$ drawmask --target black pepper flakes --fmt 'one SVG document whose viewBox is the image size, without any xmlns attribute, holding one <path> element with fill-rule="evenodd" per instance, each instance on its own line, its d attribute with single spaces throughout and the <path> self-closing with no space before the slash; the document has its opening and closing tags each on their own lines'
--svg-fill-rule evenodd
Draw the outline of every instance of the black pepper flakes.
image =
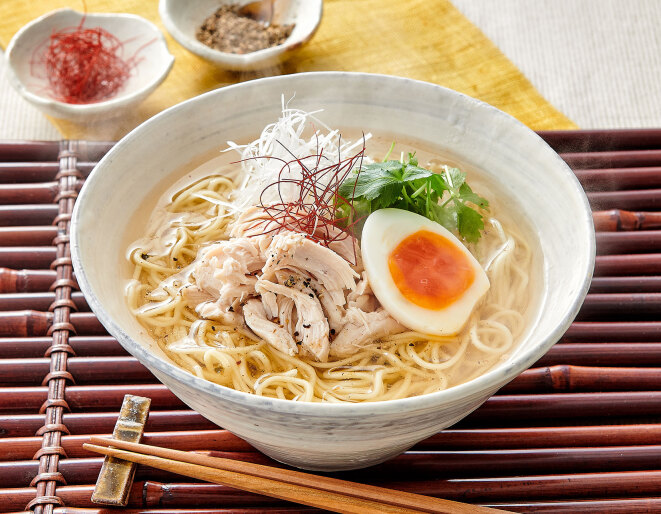
<svg viewBox="0 0 661 514">
<path fill-rule="evenodd" d="M 234 4 L 222 6 L 205 20 L 196 32 L 196 38 L 201 42 L 211 48 L 224 52 L 238 54 L 245 54 L 279 45 L 283 43 L 291 35 L 294 25 L 283 25 L 271 24 L 267 26 L 253 19 L 239 13 L 241 6 Z"/>
</svg>

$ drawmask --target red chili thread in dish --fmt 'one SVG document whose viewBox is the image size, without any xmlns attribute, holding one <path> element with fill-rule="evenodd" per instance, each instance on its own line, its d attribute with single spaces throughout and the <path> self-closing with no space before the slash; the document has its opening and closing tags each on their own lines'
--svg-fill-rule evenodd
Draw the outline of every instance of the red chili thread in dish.
<svg viewBox="0 0 661 514">
<path fill-rule="evenodd" d="M 45 67 L 50 92 L 56 100 L 74 104 L 82 104 L 98 102 L 116 95 L 125 84 L 138 61 L 136 55 L 127 59 L 123 58 L 124 43 L 115 36 L 101 27 L 83 28 L 84 18 L 78 26 L 53 32 L 49 37 L 48 46 L 41 60 Z"/>
</svg>

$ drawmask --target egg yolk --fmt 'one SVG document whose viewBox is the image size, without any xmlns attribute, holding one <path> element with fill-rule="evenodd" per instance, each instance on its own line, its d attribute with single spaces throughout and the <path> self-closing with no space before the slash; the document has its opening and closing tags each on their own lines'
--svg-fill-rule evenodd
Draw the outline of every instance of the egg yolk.
<svg viewBox="0 0 661 514">
<path fill-rule="evenodd" d="M 389 256 L 388 264 L 391 275 L 398 289 L 405 298 L 418 306 L 432 310 L 439 310 L 449 305 L 459 298 L 471 285 L 475 278 L 475 271 L 467 256 L 453 242 L 438 234 L 427 230 L 419 230 L 402 240 Z"/>
</svg>

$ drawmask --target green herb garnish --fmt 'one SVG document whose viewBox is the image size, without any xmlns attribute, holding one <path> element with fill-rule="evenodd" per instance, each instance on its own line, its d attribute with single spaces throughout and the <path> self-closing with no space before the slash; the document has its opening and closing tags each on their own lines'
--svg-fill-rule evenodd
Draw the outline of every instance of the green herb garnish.
<svg viewBox="0 0 661 514">
<path fill-rule="evenodd" d="M 484 227 L 483 215 L 475 208 L 488 209 L 488 201 L 474 193 L 465 181 L 465 174 L 458 169 L 443 165 L 441 173 L 436 173 L 419 166 L 415 154 L 409 153 L 407 162 L 392 160 L 364 165 L 360 170 L 353 170 L 341 185 L 338 194 L 354 206 L 353 214 L 350 205 L 343 201 L 337 202 L 338 217 L 346 219 L 348 224 L 354 221 L 353 217 L 360 218 L 376 210 L 389 207 L 402 209 L 417 213 L 439 223 L 468 242 L 477 242 Z"/>
</svg>

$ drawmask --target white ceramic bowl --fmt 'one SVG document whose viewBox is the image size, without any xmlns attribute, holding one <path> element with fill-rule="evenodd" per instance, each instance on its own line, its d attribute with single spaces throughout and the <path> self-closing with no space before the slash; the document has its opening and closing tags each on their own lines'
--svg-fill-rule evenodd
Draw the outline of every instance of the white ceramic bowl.
<svg viewBox="0 0 661 514">
<path fill-rule="evenodd" d="M 296 24 L 291 35 L 283 44 L 269 48 L 245 54 L 226 53 L 210 48 L 196 39 L 197 30 L 207 17 L 213 13 L 223 4 L 247 4 L 252 0 L 159 0 L 159 13 L 168 32 L 186 49 L 210 62 L 230 70 L 249 71 L 276 65 L 289 56 L 291 52 L 309 40 L 314 34 L 321 20 L 322 12 L 322 0 L 291 0 L 286 9 L 277 19 L 278 24 Z"/>
<path fill-rule="evenodd" d="M 175 59 L 168 51 L 164 36 L 154 24 L 139 16 L 128 14 L 111 14 L 83 13 L 68 9 L 58 9 L 38 18 L 24 26 L 14 36 L 7 47 L 7 56 L 10 83 L 29 102 L 53 117 L 78 121 L 91 121 L 119 116 L 146 98 L 167 76 Z M 37 51 L 45 50 L 49 35 L 55 31 L 78 26 L 84 16 L 85 20 L 84 27 L 102 27 L 124 43 L 124 56 L 129 57 L 138 54 L 139 60 L 123 88 L 110 99 L 90 104 L 72 104 L 56 100 L 49 96 L 45 71 L 38 66 L 32 73 Z"/>
<path fill-rule="evenodd" d="M 299 74 L 256 80 L 216 90 L 165 110 L 130 133 L 107 154 L 89 176 L 76 203 L 72 223 L 72 255 L 78 281 L 94 313 L 113 336 L 188 405 L 216 423 L 238 435 L 277 460 L 308 469 L 335 470 L 364 467 L 391 458 L 417 442 L 464 418 L 497 390 L 535 362 L 560 338 L 577 313 L 588 287 L 594 263 L 595 243 L 591 212 L 582 188 L 569 168 L 543 140 L 518 121 L 491 106 L 439 86 L 403 78 L 357 73 L 326 72 Z M 283 93 L 285 98 L 296 96 L 291 106 L 307 110 L 325 109 L 318 117 L 331 126 L 369 131 L 445 149 L 490 178 L 494 187 L 487 194 L 503 194 L 505 203 L 515 204 L 539 239 L 541 282 L 530 322 L 516 350 L 503 363 L 478 378 L 447 390 L 427 395 L 379 403 L 345 404 L 306 403 L 264 398 L 232 390 L 201 379 L 171 364 L 128 310 L 124 297 L 124 282 L 131 274 L 125 256 L 128 229 L 145 226 L 144 206 L 152 205 L 159 190 L 181 177 L 188 164 L 197 157 L 225 148 L 226 140 L 253 140 L 265 125 L 278 118 Z"/>
</svg>

